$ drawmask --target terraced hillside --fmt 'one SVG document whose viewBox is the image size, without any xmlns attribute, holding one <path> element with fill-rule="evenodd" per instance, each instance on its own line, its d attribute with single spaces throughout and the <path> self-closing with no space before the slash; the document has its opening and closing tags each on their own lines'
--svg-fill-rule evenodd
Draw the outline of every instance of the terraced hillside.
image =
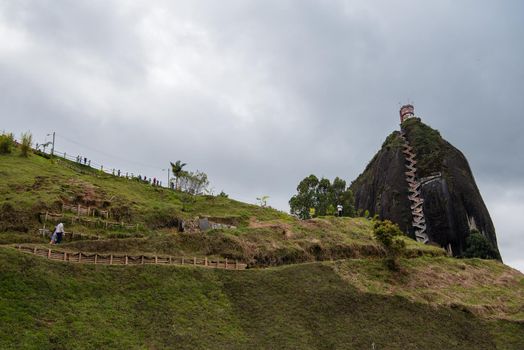
<svg viewBox="0 0 524 350">
<path fill-rule="evenodd" d="M 383 263 L 383 251 L 372 236 L 372 223 L 364 218 L 319 218 L 301 221 L 279 211 L 238 202 L 225 197 L 193 196 L 102 173 L 75 163 L 33 155 L 26 160 L 16 153 L 0 157 L 0 349 L 311 349 L 524 349 L 524 275 L 497 261 L 447 258 L 442 249 L 418 243 L 406 237 L 408 249 L 401 262 L 401 272 L 390 272 Z M 110 266 L 50 260 L 14 249 L 16 244 L 43 249 L 54 248 L 38 230 L 62 220 L 71 234 L 58 248 L 75 256 L 78 252 L 102 254 L 195 257 L 208 261 L 230 259 L 247 263 L 246 270 L 212 269 L 199 266 L 184 266 L 137 264 Z M 198 217 L 216 225 L 204 230 L 189 224 L 197 222 Z M 75 206 L 89 209 L 74 213 Z M 180 221 L 188 223 L 182 232 Z"/>
</svg>

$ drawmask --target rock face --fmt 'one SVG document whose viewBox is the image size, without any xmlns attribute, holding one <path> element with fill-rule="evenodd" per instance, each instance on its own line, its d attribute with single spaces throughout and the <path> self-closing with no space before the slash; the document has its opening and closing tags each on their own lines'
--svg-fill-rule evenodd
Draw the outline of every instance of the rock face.
<svg viewBox="0 0 524 350">
<path fill-rule="evenodd" d="M 403 121 L 402 126 L 405 137 L 416 153 L 417 165 L 417 177 L 421 184 L 420 189 L 423 200 L 423 210 L 428 234 L 430 241 L 444 247 L 450 245 L 455 256 L 462 254 L 465 248 L 465 241 L 471 230 L 476 227 L 491 243 L 498 251 L 495 231 L 491 218 L 478 189 L 467 161 L 462 153 L 442 138 L 439 132 L 422 123 L 419 118 L 411 118 Z M 368 210 L 371 215 L 378 214 L 381 219 L 388 219 L 398 224 L 403 231 L 415 239 L 415 233 L 412 223 L 412 216 L 405 173 L 406 158 L 402 151 L 404 142 L 399 131 L 395 131 L 386 139 L 381 149 L 373 158 L 364 171 L 351 185 L 355 198 L 355 208 L 363 211 Z"/>
</svg>

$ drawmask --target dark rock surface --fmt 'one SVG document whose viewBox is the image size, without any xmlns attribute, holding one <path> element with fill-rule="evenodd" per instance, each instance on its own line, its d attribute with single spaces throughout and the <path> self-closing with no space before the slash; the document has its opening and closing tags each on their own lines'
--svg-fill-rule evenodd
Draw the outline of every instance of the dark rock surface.
<svg viewBox="0 0 524 350">
<path fill-rule="evenodd" d="M 468 163 L 463 154 L 440 136 L 439 132 L 429 127 L 416 118 L 405 120 L 402 127 L 416 155 L 418 179 L 441 173 L 441 177 L 426 183 L 420 188 L 424 202 L 423 208 L 427 225 L 427 232 L 431 241 L 443 246 L 451 245 L 454 255 L 461 255 L 465 248 L 465 241 L 472 228 L 477 228 L 494 246 L 498 251 L 495 231 L 491 218 L 479 191 Z M 368 209 L 371 215 L 378 214 L 381 219 L 388 219 L 398 224 L 402 230 L 414 238 L 414 231 L 411 225 L 412 219 L 408 197 L 408 189 L 404 174 L 405 157 L 402 151 L 402 141 L 399 131 L 394 131 L 386 140 L 379 151 L 370 162 L 364 171 L 351 185 L 355 198 L 355 208 L 364 211 Z"/>
</svg>

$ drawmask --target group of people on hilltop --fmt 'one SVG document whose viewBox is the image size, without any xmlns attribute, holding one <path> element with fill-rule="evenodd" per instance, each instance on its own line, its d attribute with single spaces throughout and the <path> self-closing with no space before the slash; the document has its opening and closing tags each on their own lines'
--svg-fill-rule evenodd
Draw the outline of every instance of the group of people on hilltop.
<svg viewBox="0 0 524 350">
<path fill-rule="evenodd" d="M 51 239 L 50 244 L 59 244 L 61 243 L 65 232 L 63 223 L 59 223 L 55 228 L 55 229 L 52 235 L 51 234 Z"/>
</svg>

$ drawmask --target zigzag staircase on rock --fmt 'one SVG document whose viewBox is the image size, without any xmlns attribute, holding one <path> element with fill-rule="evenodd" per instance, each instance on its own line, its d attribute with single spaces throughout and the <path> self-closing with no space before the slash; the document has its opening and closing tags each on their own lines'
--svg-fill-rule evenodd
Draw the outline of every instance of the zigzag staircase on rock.
<svg viewBox="0 0 524 350">
<path fill-rule="evenodd" d="M 421 182 L 417 180 L 416 171 L 417 173 L 416 164 L 416 156 L 405 135 L 404 131 L 402 129 L 401 136 L 404 143 L 403 146 L 403 150 L 406 160 L 406 167 L 405 176 L 409 192 L 410 193 L 408 197 L 411 202 L 412 224 L 415 230 L 416 240 L 425 244 L 429 242 L 428 236 L 426 233 L 426 225 L 425 218 L 422 206 L 424 202 L 420 192 Z"/>
</svg>

